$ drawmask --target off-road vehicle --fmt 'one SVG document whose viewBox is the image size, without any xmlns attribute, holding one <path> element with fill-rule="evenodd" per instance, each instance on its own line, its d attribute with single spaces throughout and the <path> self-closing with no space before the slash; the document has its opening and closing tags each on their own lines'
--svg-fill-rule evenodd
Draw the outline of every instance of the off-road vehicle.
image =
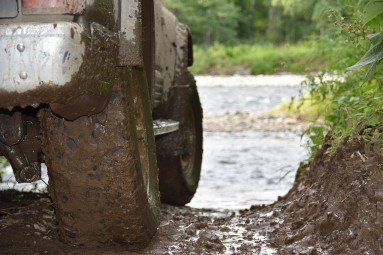
<svg viewBox="0 0 383 255">
<path fill-rule="evenodd" d="M 202 154 L 202 112 L 194 78 L 187 69 L 193 62 L 191 34 L 187 26 L 182 24 L 157 0 L 0 0 L 0 154 L 8 158 L 18 182 L 32 182 L 40 179 L 40 168 L 43 161 L 47 165 L 49 177 L 48 189 L 54 204 L 60 237 L 69 244 L 94 246 L 112 244 L 143 245 L 154 235 L 159 223 L 159 193 L 162 201 L 173 204 L 182 205 L 190 201 L 196 190 L 200 174 Z"/>
</svg>

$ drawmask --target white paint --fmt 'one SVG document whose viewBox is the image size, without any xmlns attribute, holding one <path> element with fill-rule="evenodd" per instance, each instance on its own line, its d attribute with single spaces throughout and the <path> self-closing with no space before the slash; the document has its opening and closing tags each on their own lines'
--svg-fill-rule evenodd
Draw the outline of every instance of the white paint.
<svg viewBox="0 0 383 255">
<path fill-rule="evenodd" d="M 24 23 L 0 26 L 0 89 L 10 92 L 16 92 L 20 93 L 35 89 L 42 83 L 62 86 L 71 81 L 73 75 L 78 72 L 83 61 L 83 57 L 85 53 L 85 44 L 82 40 L 81 35 L 85 30 L 81 25 L 70 22 L 58 22 L 54 24 L 50 23 Z M 23 45 L 22 50 L 20 45 Z"/>
<path fill-rule="evenodd" d="M 123 37 L 134 45 L 136 44 L 136 36 L 135 31 L 137 28 L 137 24 L 139 21 L 138 13 L 139 15 L 140 11 L 139 1 L 135 0 L 123 0 L 125 1 L 121 1 L 121 32 Z"/>
</svg>

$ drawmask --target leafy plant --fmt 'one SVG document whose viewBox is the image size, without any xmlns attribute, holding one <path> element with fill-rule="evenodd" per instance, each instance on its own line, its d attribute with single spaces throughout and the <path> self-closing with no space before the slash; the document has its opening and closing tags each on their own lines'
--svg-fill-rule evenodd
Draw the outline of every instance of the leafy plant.
<svg viewBox="0 0 383 255">
<path fill-rule="evenodd" d="M 305 135 L 309 138 L 306 143 L 306 147 L 310 152 L 310 158 L 311 158 L 316 155 L 316 154 L 320 149 L 323 143 L 327 130 L 324 125 L 319 125 L 313 124 L 304 132 L 304 136 Z"/>
<path fill-rule="evenodd" d="M 383 12 L 383 1 L 375 0 L 370 0 L 366 5 L 364 9 L 363 16 L 364 25 L 365 24 L 367 24 L 378 16 Z"/>
<path fill-rule="evenodd" d="M 347 137 L 352 137 L 364 140 L 367 145 L 365 150 L 373 150 L 383 155 L 383 94 L 381 64 L 383 56 L 383 35 L 380 24 L 383 12 L 383 1 L 371 1 L 351 1 L 346 12 L 342 9 L 331 10 L 329 16 L 337 18 L 333 23 L 338 35 L 334 45 L 337 58 L 333 57 L 336 61 L 329 61 L 329 70 L 346 70 L 342 81 L 326 81 L 318 77 L 311 77 L 307 83 L 312 99 L 326 104 L 326 109 L 323 113 L 324 122 L 318 126 L 317 122 L 305 133 L 310 137 L 309 146 L 314 156 L 324 139 L 323 131 L 331 130 L 333 139 L 332 143 L 334 148 Z M 330 46 L 322 49 L 328 57 L 334 49 Z M 360 70 L 364 67 L 368 67 L 366 71 Z M 350 13 L 346 18 L 343 13 Z M 364 56 L 358 60 L 354 58 Z"/>
<path fill-rule="evenodd" d="M 312 41 L 307 41 L 292 45 L 275 46 L 271 44 L 238 44 L 233 46 L 216 43 L 208 47 L 197 44 L 194 48 L 195 61 L 192 70 L 195 74 L 232 74 L 239 70 L 245 70 L 252 74 L 269 74 L 281 72 L 303 73 L 316 71 L 322 68 L 325 64 L 325 56 L 316 53 L 317 43 Z"/>
<path fill-rule="evenodd" d="M 4 172 L 3 172 L 5 167 L 8 166 L 8 162 L 4 157 L 0 156 L 0 182 L 2 182 L 2 176 Z"/>
<path fill-rule="evenodd" d="M 352 66 L 347 68 L 346 71 L 351 71 L 359 69 L 365 66 L 369 66 L 365 76 L 365 80 L 370 80 L 373 76 L 375 73 L 378 64 L 383 57 L 383 33 L 378 33 L 367 36 L 372 41 L 373 45 L 367 52 L 357 63 Z"/>
<path fill-rule="evenodd" d="M 232 43 L 236 41 L 238 24 L 241 17 L 238 6 L 227 0 L 213 0 L 205 1 L 185 0 L 181 1 L 177 0 L 166 0 L 165 3 L 176 15 L 180 20 L 189 26 L 193 32 L 194 42 L 203 43 L 209 45 L 215 42 L 228 43 Z"/>
<path fill-rule="evenodd" d="M 375 73 L 378 64 L 383 57 L 383 32 L 376 32 L 378 33 L 371 34 L 366 37 L 371 40 L 372 46 L 358 62 L 352 66 L 349 67 L 345 70 L 350 71 L 360 69 L 361 67 L 368 66 L 368 68 L 365 76 L 365 80 L 370 80 Z M 383 13 L 383 1 L 371 0 L 366 5 L 363 13 L 363 17 L 364 25 L 366 25 L 371 22 L 378 17 Z"/>
</svg>

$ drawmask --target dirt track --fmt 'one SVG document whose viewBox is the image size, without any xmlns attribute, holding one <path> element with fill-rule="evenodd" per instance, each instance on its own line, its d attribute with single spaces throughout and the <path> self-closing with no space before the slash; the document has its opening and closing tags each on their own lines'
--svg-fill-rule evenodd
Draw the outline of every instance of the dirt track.
<svg viewBox="0 0 383 255">
<path fill-rule="evenodd" d="M 5 237 L 0 239 L 0 248 L 1 254 L 194 254 L 221 254 L 225 253 L 256 254 L 263 250 L 268 254 L 267 243 L 265 236 L 272 228 L 268 222 L 271 215 L 266 208 L 255 208 L 237 213 L 233 212 L 223 212 L 208 210 L 194 209 L 187 207 L 162 206 L 162 221 L 158 233 L 147 248 L 130 252 L 124 247 L 101 247 L 97 249 L 88 249 L 66 246 L 58 240 L 56 229 L 56 222 L 51 201 L 46 194 L 39 194 L 23 193 L 9 190 L 1 192 L 0 211 L 0 236 Z"/>
<path fill-rule="evenodd" d="M 336 151 L 326 144 L 310 166 L 301 166 L 300 173 L 311 169 L 290 192 L 287 196 L 274 204 L 266 207 L 255 206 L 250 209 L 235 213 L 166 206 L 162 206 L 162 223 L 156 236 L 147 248 L 128 252 L 125 247 L 101 247 L 95 251 L 78 247 L 70 247 L 58 242 L 51 201 L 46 195 L 26 194 L 10 191 L 0 192 L 0 254 L 383 254 L 383 188 L 381 184 L 383 180 L 383 173 L 381 169 L 381 157 L 369 151 L 367 146 L 361 141 L 345 141 Z"/>
<path fill-rule="evenodd" d="M 311 165 L 300 168 L 296 184 L 288 194 L 272 205 L 266 206 L 254 206 L 250 209 L 241 211 L 218 211 L 185 207 L 175 207 L 163 205 L 161 209 L 161 224 L 156 235 L 147 248 L 127 251 L 127 247 L 101 247 L 94 249 L 67 246 L 58 240 L 52 202 L 46 194 L 21 193 L 16 191 L 0 191 L 0 254 L 155 254 L 351 254 L 383 254 L 383 184 L 382 158 L 373 152 L 372 144 L 366 144 L 362 141 L 345 141 L 336 149 L 326 143 Z M 279 119 L 265 117 L 260 115 L 228 114 L 218 119 L 214 116 L 205 118 L 206 130 L 216 130 L 218 124 L 229 122 L 243 130 L 257 130 L 260 122 L 271 128 L 290 127 L 283 119 L 281 126 Z M 294 131 L 300 124 L 292 121 L 291 127 Z M 239 121 L 244 119 L 251 120 L 245 123 Z M 303 178 L 299 177 L 301 173 L 306 173 Z"/>
</svg>

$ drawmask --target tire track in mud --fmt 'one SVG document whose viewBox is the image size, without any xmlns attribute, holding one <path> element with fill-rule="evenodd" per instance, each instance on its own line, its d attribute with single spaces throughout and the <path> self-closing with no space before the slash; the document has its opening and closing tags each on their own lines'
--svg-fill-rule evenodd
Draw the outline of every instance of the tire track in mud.
<svg viewBox="0 0 383 255">
<path fill-rule="evenodd" d="M 89 249 L 65 245 L 59 241 L 53 209 L 53 205 L 47 194 L 25 193 L 10 190 L 0 192 L 0 235 L 7 238 L 0 238 L 0 250 L 2 254 L 273 254 L 273 250 L 268 247 L 268 234 L 274 228 L 264 220 L 274 216 L 261 207 L 257 207 L 239 212 L 221 211 L 202 209 L 195 209 L 188 207 L 176 207 L 163 205 L 161 209 L 162 221 L 157 233 L 149 246 L 141 250 L 129 250 L 125 247 L 102 247 Z"/>
<path fill-rule="evenodd" d="M 15 191 L 0 191 L 0 237 L 0 248 L 1 254 L 206 254 L 350 254 L 383 254 L 383 237 L 381 236 L 383 223 L 383 186 L 383 173 L 381 169 L 382 157 L 369 149 L 367 143 L 355 141 L 345 141 L 331 153 L 332 149 L 330 143 L 326 143 L 310 166 L 302 165 L 297 175 L 297 181 L 291 192 L 272 205 L 266 206 L 254 206 L 249 209 L 237 212 L 177 207 L 162 205 L 161 210 L 161 224 L 156 235 L 148 247 L 135 251 L 127 250 L 127 247 L 101 247 L 94 249 L 66 246 L 57 239 L 57 235 L 52 203 L 46 194 L 34 194 Z M 301 173 L 311 170 L 302 177 Z"/>
</svg>

